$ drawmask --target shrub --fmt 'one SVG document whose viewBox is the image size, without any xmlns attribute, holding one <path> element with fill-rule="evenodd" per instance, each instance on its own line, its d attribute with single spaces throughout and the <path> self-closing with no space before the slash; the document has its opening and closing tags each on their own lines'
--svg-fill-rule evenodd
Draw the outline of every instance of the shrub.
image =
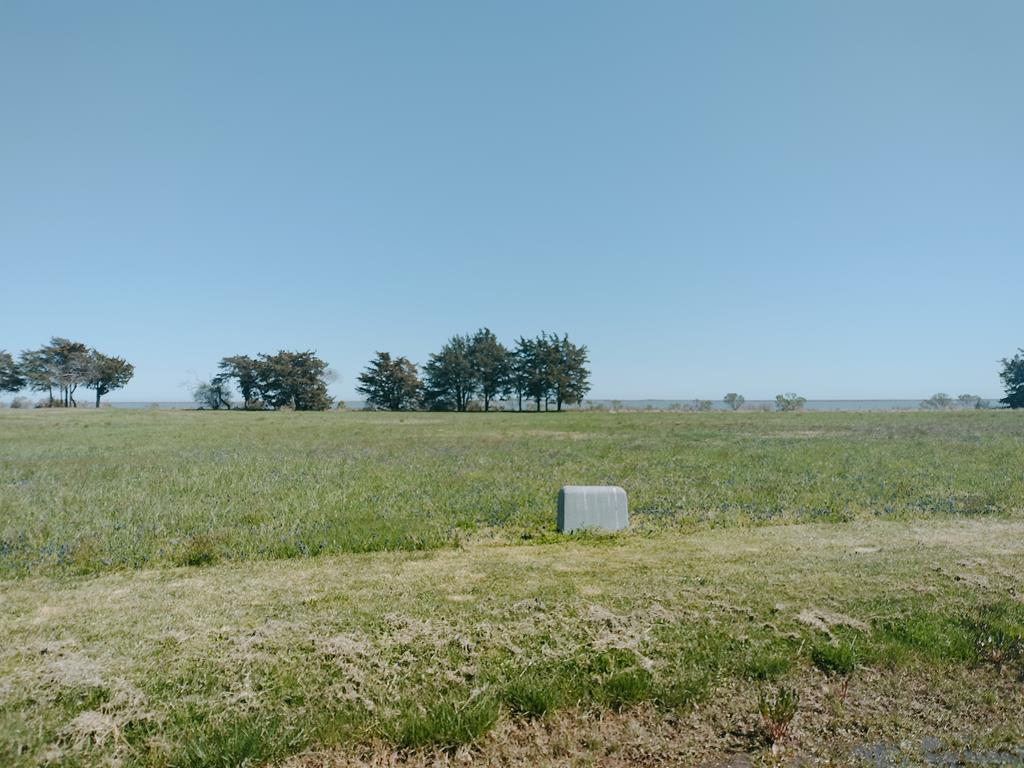
<svg viewBox="0 0 1024 768">
<path fill-rule="evenodd" d="M 778 394 L 775 400 L 776 410 L 785 412 L 800 411 L 803 409 L 807 399 L 794 393 Z"/>
<path fill-rule="evenodd" d="M 14 409 L 27 409 L 32 407 L 31 401 L 27 397 L 21 396 L 17 396 L 11 402 L 10 407 Z"/>
<path fill-rule="evenodd" d="M 948 394 L 940 392 L 925 400 L 921 401 L 920 408 L 928 410 L 947 410 L 953 407 L 953 400 Z"/>
<path fill-rule="evenodd" d="M 821 643 L 813 647 L 811 653 L 812 661 L 816 667 L 830 677 L 837 677 L 842 678 L 834 692 L 840 701 L 845 703 L 849 690 L 850 677 L 859 665 L 859 657 L 854 644 L 841 642 L 837 644 Z"/>
<path fill-rule="evenodd" d="M 723 401 L 734 411 L 738 411 L 743 405 L 746 399 L 742 395 L 730 392 L 724 396 Z"/>
<path fill-rule="evenodd" d="M 770 694 L 764 688 L 759 692 L 758 709 L 762 722 L 762 726 L 765 736 L 773 746 L 784 739 L 797 712 L 799 705 L 799 694 L 794 688 L 782 687 Z"/>
</svg>

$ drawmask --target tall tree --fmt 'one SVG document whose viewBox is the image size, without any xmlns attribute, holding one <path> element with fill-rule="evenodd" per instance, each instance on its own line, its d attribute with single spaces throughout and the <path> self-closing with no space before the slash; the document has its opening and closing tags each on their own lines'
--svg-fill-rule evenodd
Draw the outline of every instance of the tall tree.
<svg viewBox="0 0 1024 768">
<path fill-rule="evenodd" d="M 392 358 L 390 354 L 385 352 L 376 352 L 376 358 L 368 363 L 367 367 L 357 378 L 359 383 L 355 388 L 357 392 L 365 396 L 368 404 L 377 409 L 396 411 L 414 410 L 419 406 L 422 384 L 418 376 L 416 365 L 404 357 Z"/>
<path fill-rule="evenodd" d="M 566 333 L 560 338 L 553 336 L 548 339 L 550 361 L 550 374 L 552 394 L 556 403 L 556 410 L 561 412 L 563 404 L 579 404 L 590 388 L 587 349 L 585 345 L 577 345 L 570 341 Z"/>
<path fill-rule="evenodd" d="M 122 388 L 130 381 L 134 374 L 134 366 L 123 358 L 104 355 L 93 349 L 90 353 L 89 366 L 85 381 L 86 388 L 95 390 L 96 396 L 95 406 L 99 409 L 101 397 L 114 390 Z"/>
<path fill-rule="evenodd" d="M 510 384 L 517 397 L 517 410 L 522 413 L 524 397 L 529 397 L 530 386 L 529 386 L 533 371 L 534 352 L 533 347 L 533 340 L 521 336 L 517 339 L 515 348 L 511 354 Z"/>
<path fill-rule="evenodd" d="M 59 403 L 68 408 L 78 406 L 73 396 L 78 387 L 86 382 L 90 366 L 90 351 L 86 345 L 61 337 L 52 337 L 49 344 L 37 350 L 27 350 L 21 354 L 20 367 L 31 389 L 38 391 L 47 390 L 50 404 L 54 403 L 53 390 L 57 388 Z"/>
<path fill-rule="evenodd" d="M 22 375 L 12 355 L 5 350 L 0 350 L 0 392 L 14 392 L 18 391 L 24 387 L 26 383 L 25 379 Z"/>
<path fill-rule="evenodd" d="M 426 399 L 431 409 L 465 411 L 478 386 L 470 354 L 470 338 L 464 335 L 454 335 L 442 348 L 440 352 L 432 354 L 424 367 Z"/>
<path fill-rule="evenodd" d="M 221 372 L 214 378 L 223 380 L 234 379 L 243 400 L 243 408 L 250 408 L 256 401 L 256 397 L 259 391 L 260 379 L 259 361 L 246 355 L 234 355 L 222 359 L 218 365 Z"/>
<path fill-rule="evenodd" d="M 1002 369 L 999 375 L 1004 385 L 1006 396 L 998 401 L 1012 408 L 1024 408 L 1024 348 L 1020 348 L 1013 358 L 1005 358 L 1001 361 Z"/>
<path fill-rule="evenodd" d="M 78 387 L 86 383 L 91 363 L 89 347 L 80 342 L 76 342 L 63 338 L 51 340 L 57 362 L 57 366 L 59 373 L 59 382 L 64 394 L 64 407 L 77 407 L 77 403 L 74 398 L 74 394 Z"/>
<path fill-rule="evenodd" d="M 554 376 L 557 364 L 558 352 L 556 345 L 558 341 L 557 337 L 549 336 L 545 331 L 536 337 L 528 340 L 521 337 L 517 343 L 516 356 L 516 374 L 517 386 L 521 386 L 522 394 L 534 401 L 536 410 L 540 412 L 542 401 L 546 411 L 555 387 Z"/>
<path fill-rule="evenodd" d="M 53 361 L 44 348 L 34 350 L 26 350 L 21 353 L 18 366 L 19 373 L 25 378 L 27 386 L 34 391 L 47 391 L 49 405 L 54 404 L 53 389 L 57 384 L 57 373 L 53 366 Z"/>
<path fill-rule="evenodd" d="M 492 400 L 506 395 L 509 391 L 510 386 L 511 366 L 509 350 L 500 343 L 493 332 L 483 327 L 474 334 L 469 344 L 468 354 L 479 394 L 483 397 L 485 411 L 489 411 L 489 406 Z"/>
<path fill-rule="evenodd" d="M 325 410 L 331 407 L 331 399 L 328 394 L 326 381 L 327 363 L 317 357 L 314 352 L 281 351 L 274 355 L 260 354 L 257 363 L 258 389 L 263 400 L 274 408 L 290 407 L 296 410 Z"/>
</svg>

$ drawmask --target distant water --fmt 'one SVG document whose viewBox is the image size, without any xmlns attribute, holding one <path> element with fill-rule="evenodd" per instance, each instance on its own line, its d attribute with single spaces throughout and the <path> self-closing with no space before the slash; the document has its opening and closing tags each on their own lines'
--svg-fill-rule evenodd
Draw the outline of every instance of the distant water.
<svg viewBox="0 0 1024 768">
<path fill-rule="evenodd" d="M 833 411 L 921 411 L 920 399 L 865 399 L 861 400 L 807 400 L 803 410 L 816 412 Z M 587 400 L 580 406 L 566 406 L 566 410 L 586 410 L 590 408 L 632 410 L 683 411 L 695 408 L 695 401 L 691 399 L 671 400 L 667 399 L 645 400 L 598 400 Z M 187 410 L 196 408 L 195 404 L 187 401 L 135 402 L 112 402 L 110 406 L 120 409 L 136 409 Z M 774 400 L 747 400 L 741 410 L 752 411 L 767 409 L 774 410 Z M 362 401 L 344 401 L 347 410 L 362 410 L 366 404 Z M 724 401 L 716 400 L 711 402 L 714 410 L 731 410 Z M 503 403 L 506 409 L 514 408 L 514 403 Z M 988 402 L 993 406 L 999 405 L 996 398 Z"/>
<path fill-rule="evenodd" d="M 148 409 L 150 408 L 164 410 L 193 410 L 197 408 L 196 403 L 189 401 L 136 402 L 121 402 L 113 401 L 108 403 L 111 407 L 119 409 Z"/>
<path fill-rule="evenodd" d="M 870 399 L 868 400 L 807 400 L 804 406 L 805 411 L 910 411 L 921 410 L 921 399 Z M 631 410 L 683 410 L 695 408 L 695 400 L 595 400 L 585 402 L 581 408 L 586 409 L 590 403 L 607 408 L 620 407 Z M 767 409 L 775 410 L 775 400 L 747 400 L 740 409 L 746 411 L 755 411 Z M 720 400 L 712 400 L 713 410 L 732 410 L 728 404 Z"/>
</svg>

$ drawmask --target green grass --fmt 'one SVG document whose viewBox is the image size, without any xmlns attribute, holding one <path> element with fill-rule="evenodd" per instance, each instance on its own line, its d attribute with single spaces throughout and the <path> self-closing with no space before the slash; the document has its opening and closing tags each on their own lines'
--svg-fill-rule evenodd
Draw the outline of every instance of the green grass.
<svg viewBox="0 0 1024 768">
<path fill-rule="evenodd" d="M 878 414 L 598 414 L 379 414 L 369 413 L 129 412 L 108 410 L 84 412 L 0 411 L 0 575 L 92 572 L 159 565 L 209 565 L 220 561 L 303 557 L 326 553 L 433 549 L 479 538 L 545 541 L 553 531 L 553 502 L 561 484 L 618 484 L 626 488 L 639 530 L 808 521 L 928 517 L 937 515 L 1002 516 L 1021 513 L 1024 475 L 1006 468 L 1024 466 L 1024 414 L 1005 412 Z"/>
<path fill-rule="evenodd" d="M 812 648 L 811 658 L 815 666 L 828 675 L 843 676 L 849 676 L 856 670 L 858 663 L 858 656 L 855 643 L 843 643 L 833 644 L 820 642 Z"/>
<path fill-rule="evenodd" d="M 682 764 L 722 761 L 738 749 L 769 765 L 768 740 L 810 761 L 849 764 L 856 745 L 910 745 L 935 737 L 952 749 L 1023 748 L 1024 521 L 1021 516 L 1024 421 L 1016 414 L 659 414 L 468 415 L 99 413 L 0 413 L 0 766 L 260 766 L 315 751 L 308 765 L 441 761 L 468 749 L 495 763 L 546 764 L 570 755 L 594 764 L 610 754 L 641 765 L 648 755 Z M 561 482 L 615 482 L 627 488 L 635 515 L 632 533 L 557 537 L 552 528 L 555 492 Z"/>
<path fill-rule="evenodd" d="M 464 745 L 472 744 L 488 732 L 496 722 L 499 712 L 499 701 L 491 696 L 473 699 L 465 695 L 457 697 L 450 694 L 430 699 L 424 703 L 414 700 L 402 701 L 398 715 L 384 727 L 384 733 L 398 746 L 409 749 L 432 747 L 448 750 Z"/>
</svg>

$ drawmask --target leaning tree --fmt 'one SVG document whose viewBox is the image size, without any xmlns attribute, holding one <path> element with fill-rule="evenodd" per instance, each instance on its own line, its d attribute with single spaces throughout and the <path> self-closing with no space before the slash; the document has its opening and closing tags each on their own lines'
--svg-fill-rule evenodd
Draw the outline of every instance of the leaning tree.
<svg viewBox="0 0 1024 768">
<path fill-rule="evenodd" d="M 0 350 L 0 392 L 17 392 L 25 386 L 26 382 L 19 368 L 12 355 L 5 350 Z"/>
<path fill-rule="evenodd" d="M 95 406 L 100 407 L 101 396 L 108 394 L 114 390 L 122 388 L 130 381 L 134 374 L 134 366 L 123 358 L 114 356 L 107 356 L 94 349 L 90 351 L 90 360 L 84 383 L 86 388 L 94 390 L 96 395 Z"/>
</svg>

